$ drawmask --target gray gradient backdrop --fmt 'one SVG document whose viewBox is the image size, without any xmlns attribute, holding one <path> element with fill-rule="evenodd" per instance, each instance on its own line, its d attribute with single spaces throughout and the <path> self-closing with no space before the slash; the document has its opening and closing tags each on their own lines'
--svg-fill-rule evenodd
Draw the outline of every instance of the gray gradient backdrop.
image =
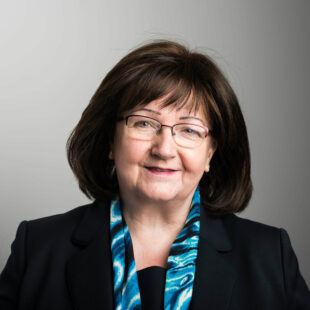
<svg viewBox="0 0 310 310">
<path fill-rule="evenodd" d="M 161 38 L 178 40 L 211 55 L 226 73 L 239 98 L 247 125 L 252 155 L 254 194 L 249 206 L 240 216 L 287 229 L 299 261 L 301 271 L 309 286 L 310 280 L 310 259 L 309 158 L 309 106 L 310 4 L 309 0 L 283 1 L 270 0 L 256 1 L 245 0 L 209 1 L 158 0 L 154 1 L 56 0 L 1 1 L 0 8 L 0 155 L 1 200 L 0 211 L 0 271 L 6 262 L 17 226 L 21 221 L 64 212 L 90 201 L 81 193 L 66 161 L 65 144 L 68 135 L 79 119 L 90 98 L 106 73 L 128 50 L 146 40 Z"/>
</svg>

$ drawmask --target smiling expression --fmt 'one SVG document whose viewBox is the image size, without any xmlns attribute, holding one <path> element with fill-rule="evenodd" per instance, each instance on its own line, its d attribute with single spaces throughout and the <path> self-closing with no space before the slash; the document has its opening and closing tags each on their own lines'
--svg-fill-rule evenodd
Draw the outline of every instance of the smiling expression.
<svg viewBox="0 0 310 310">
<path fill-rule="evenodd" d="M 209 172 L 209 164 L 216 148 L 211 136 L 207 136 L 199 146 L 194 148 L 186 148 L 176 145 L 171 134 L 171 129 L 167 127 L 163 127 L 159 135 L 155 136 L 153 140 L 149 141 L 143 141 L 131 138 L 128 134 L 128 129 L 124 120 L 117 123 L 113 144 L 111 146 L 111 153 L 110 158 L 114 160 L 117 174 L 121 197 L 132 197 L 135 199 L 149 201 L 183 201 L 193 194 L 204 172 Z M 161 100 L 155 100 L 141 108 L 130 112 L 130 114 L 138 112 L 139 115 L 143 115 L 154 118 L 163 124 L 172 126 L 177 123 L 184 122 L 205 126 L 209 128 L 206 118 L 201 108 L 195 113 L 188 110 L 186 106 L 178 110 L 170 106 L 163 108 L 160 106 Z"/>
</svg>

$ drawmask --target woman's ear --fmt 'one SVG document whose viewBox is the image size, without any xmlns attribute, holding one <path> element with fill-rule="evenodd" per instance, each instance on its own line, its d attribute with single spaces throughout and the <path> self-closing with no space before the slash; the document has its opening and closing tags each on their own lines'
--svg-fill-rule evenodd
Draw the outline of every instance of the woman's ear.
<svg viewBox="0 0 310 310">
<path fill-rule="evenodd" d="M 108 157 L 110 160 L 114 160 L 114 154 L 113 149 L 114 151 L 114 145 L 112 137 L 110 137 L 109 142 L 110 151 L 109 152 Z"/>
<path fill-rule="evenodd" d="M 209 146 L 208 147 L 207 157 L 206 161 L 205 170 L 203 171 L 208 172 L 209 172 L 210 168 L 210 162 L 217 148 L 217 142 L 213 139 L 212 139 Z"/>
<path fill-rule="evenodd" d="M 111 149 L 108 155 L 108 157 L 110 160 L 114 160 L 114 156 L 112 151 Z"/>
</svg>

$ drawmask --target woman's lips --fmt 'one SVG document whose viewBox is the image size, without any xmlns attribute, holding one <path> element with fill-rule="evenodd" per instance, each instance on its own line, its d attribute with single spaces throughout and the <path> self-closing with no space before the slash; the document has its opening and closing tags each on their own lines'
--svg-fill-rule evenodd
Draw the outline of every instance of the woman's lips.
<svg viewBox="0 0 310 310">
<path fill-rule="evenodd" d="M 178 171 L 173 169 L 167 168 L 165 168 L 152 166 L 150 167 L 145 167 L 150 173 L 158 175 L 171 175 L 177 172 Z"/>
</svg>

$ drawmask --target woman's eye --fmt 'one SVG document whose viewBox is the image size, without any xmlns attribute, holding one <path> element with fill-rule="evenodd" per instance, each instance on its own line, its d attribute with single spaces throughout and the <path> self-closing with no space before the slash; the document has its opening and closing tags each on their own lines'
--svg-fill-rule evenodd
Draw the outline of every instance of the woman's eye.
<svg viewBox="0 0 310 310">
<path fill-rule="evenodd" d="M 195 130 L 194 130 L 191 128 L 184 128 L 183 131 L 183 133 L 187 135 L 200 137 L 201 136 L 199 132 Z"/>
<path fill-rule="evenodd" d="M 146 128 L 150 126 L 150 123 L 146 121 L 139 121 L 135 122 L 134 126 L 137 127 Z"/>
</svg>

